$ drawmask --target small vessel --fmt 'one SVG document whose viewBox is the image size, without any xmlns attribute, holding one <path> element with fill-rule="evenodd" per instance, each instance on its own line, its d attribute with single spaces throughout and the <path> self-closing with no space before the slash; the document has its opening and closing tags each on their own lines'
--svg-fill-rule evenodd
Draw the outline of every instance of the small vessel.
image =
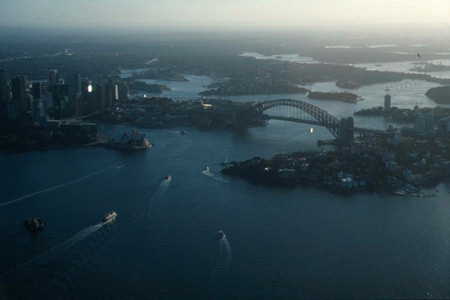
<svg viewBox="0 0 450 300">
<path fill-rule="evenodd" d="M 182 130 L 180 132 L 181 135 L 186 135 L 187 134 L 186 131 Z"/>
<path fill-rule="evenodd" d="M 117 215 L 118 214 L 114 211 L 110 211 L 112 212 L 107 213 L 104 217 L 102 221 L 105 223 L 108 222 L 110 222 L 116 219 Z"/>
<path fill-rule="evenodd" d="M 225 233 L 221 230 L 219 230 L 216 235 L 216 239 L 219 240 L 221 240 L 225 238 L 226 237 Z"/>
<path fill-rule="evenodd" d="M 206 173 L 210 173 L 210 169 L 209 166 L 205 166 L 204 171 L 202 172 Z"/>
<path fill-rule="evenodd" d="M 172 179 L 172 176 L 170 175 L 168 175 L 164 177 L 164 180 L 169 181 L 173 180 Z"/>
<path fill-rule="evenodd" d="M 37 233 L 41 231 L 45 228 L 46 223 L 42 219 L 38 218 L 35 217 L 24 221 L 24 225 L 27 230 L 33 233 Z"/>
</svg>

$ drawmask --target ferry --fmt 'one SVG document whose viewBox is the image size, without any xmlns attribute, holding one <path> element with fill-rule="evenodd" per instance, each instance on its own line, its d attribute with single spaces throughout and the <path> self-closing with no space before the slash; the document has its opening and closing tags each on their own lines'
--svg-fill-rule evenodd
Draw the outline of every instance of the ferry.
<svg viewBox="0 0 450 300">
<path fill-rule="evenodd" d="M 108 141 L 107 146 L 113 149 L 125 151 L 132 151 L 147 150 L 153 146 L 144 134 L 139 133 L 137 130 L 132 130 L 134 131 L 124 133 L 119 140 L 112 138 Z"/>
<path fill-rule="evenodd" d="M 219 240 L 221 240 L 225 238 L 226 237 L 225 233 L 221 230 L 219 230 L 216 235 L 216 239 Z"/>
<path fill-rule="evenodd" d="M 41 231 L 45 228 L 46 222 L 39 218 L 30 218 L 32 219 L 25 220 L 24 223 L 25 228 L 29 231 L 33 233 L 37 233 Z"/>
<path fill-rule="evenodd" d="M 116 219 L 117 215 L 118 214 L 114 211 L 110 211 L 112 212 L 107 213 L 104 217 L 102 221 L 103 221 L 103 223 L 111 222 L 112 221 Z"/>
</svg>

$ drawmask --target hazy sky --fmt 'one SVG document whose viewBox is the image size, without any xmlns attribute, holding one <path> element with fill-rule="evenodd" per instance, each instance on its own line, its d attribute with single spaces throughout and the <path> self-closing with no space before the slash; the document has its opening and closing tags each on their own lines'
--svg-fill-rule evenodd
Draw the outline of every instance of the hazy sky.
<svg viewBox="0 0 450 300">
<path fill-rule="evenodd" d="M 19 25 L 68 26 L 72 27 L 85 26 L 122 26 L 127 24 L 135 26 L 170 27 L 182 28 L 187 26 L 208 28 L 245 26 L 254 27 L 290 27 L 302 25 L 320 25 L 324 26 L 343 25 L 384 24 L 399 23 L 430 24 L 441 23 L 450 24 L 450 0 L 225 0 L 221 1 L 217 0 L 0 0 L 0 25 Z"/>
</svg>

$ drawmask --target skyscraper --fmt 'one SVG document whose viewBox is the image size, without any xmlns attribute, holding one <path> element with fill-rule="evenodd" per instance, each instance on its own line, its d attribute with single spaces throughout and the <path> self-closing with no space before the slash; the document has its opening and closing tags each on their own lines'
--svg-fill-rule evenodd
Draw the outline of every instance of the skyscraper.
<svg viewBox="0 0 450 300">
<path fill-rule="evenodd" d="M 1 104 L 6 103 L 9 99 L 9 89 L 7 75 L 6 71 L 0 69 L 0 102 Z"/>
<path fill-rule="evenodd" d="M 75 74 L 73 74 L 68 82 L 70 94 L 70 96 L 74 98 L 79 97 L 82 91 L 82 82 L 81 75 L 77 73 Z"/>
<path fill-rule="evenodd" d="M 108 79 L 108 80 L 105 86 L 106 90 L 106 98 L 105 107 L 106 109 L 110 109 L 114 103 L 118 100 L 119 96 L 119 92 L 117 84 L 111 79 Z"/>
<path fill-rule="evenodd" d="M 391 109 L 391 95 L 387 94 L 386 94 L 384 98 L 384 110 L 388 111 L 389 110 Z"/>
<path fill-rule="evenodd" d="M 48 84 L 50 91 L 54 85 L 55 86 L 58 82 L 58 70 L 54 69 L 50 69 L 52 70 L 49 70 Z"/>
<path fill-rule="evenodd" d="M 80 113 L 80 104 L 82 92 L 82 82 L 81 75 L 77 73 L 73 74 L 72 74 L 68 82 L 69 90 L 69 99 L 74 109 L 75 116 L 78 116 Z"/>
<path fill-rule="evenodd" d="M 42 94 L 41 87 L 41 83 L 39 82 L 34 82 L 32 85 L 32 93 L 31 93 L 34 99 L 41 99 L 41 92 Z"/>
<path fill-rule="evenodd" d="M 28 103 L 28 99 L 26 96 L 26 79 L 22 76 L 17 76 L 11 80 L 12 101 L 15 107 L 17 112 L 20 116 L 26 113 L 30 108 L 31 103 Z"/>
<path fill-rule="evenodd" d="M 124 101 L 128 100 L 129 93 L 129 89 L 127 84 L 126 83 L 122 81 L 123 82 L 120 82 L 118 87 L 119 89 L 118 93 L 119 95 L 118 99 L 120 100 L 118 101 Z"/>
<path fill-rule="evenodd" d="M 52 95 L 54 110 L 55 115 L 54 116 L 55 118 L 60 119 L 64 117 L 70 117 L 72 116 L 74 112 L 74 107 L 70 106 L 69 95 L 69 89 L 68 85 L 62 84 L 56 84 L 52 89 Z"/>
<path fill-rule="evenodd" d="M 6 119 L 7 115 L 7 107 L 10 101 L 10 90 L 6 71 L 4 70 L 0 70 L 0 120 L 2 120 Z"/>
</svg>

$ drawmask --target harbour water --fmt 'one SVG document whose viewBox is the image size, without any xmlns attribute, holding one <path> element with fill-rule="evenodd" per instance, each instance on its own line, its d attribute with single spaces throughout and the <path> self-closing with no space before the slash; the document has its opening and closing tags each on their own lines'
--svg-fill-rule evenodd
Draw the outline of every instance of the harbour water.
<svg viewBox="0 0 450 300">
<path fill-rule="evenodd" d="M 450 184 L 441 184 L 432 198 L 387 197 L 375 194 L 363 194 L 350 197 L 343 197 L 312 189 L 275 189 L 252 185 L 238 179 L 224 178 L 219 174 L 220 162 L 246 159 L 256 156 L 269 157 L 277 153 L 304 150 L 317 150 L 317 140 L 332 138 L 324 128 L 315 128 L 312 134 L 309 126 L 272 120 L 267 127 L 251 129 L 244 133 L 221 131 L 200 131 L 190 128 L 163 130 L 142 130 L 156 145 L 147 152 L 127 154 L 101 148 L 87 148 L 15 154 L 0 154 L 2 193 L 0 208 L 1 247 L 0 270 L 0 298 L 69 299 L 289 299 L 440 298 L 450 297 L 449 275 L 450 271 Z M 384 89 L 382 85 L 359 89 L 367 100 L 355 105 L 328 101 L 314 102 L 337 116 L 349 115 L 359 106 L 381 104 Z M 413 105 L 418 102 L 434 105 L 419 95 L 428 83 L 419 82 L 409 95 L 394 97 L 394 104 Z M 23 220 L 36 216 L 48 221 L 45 231 L 32 237 L 23 227 Z M 112 210 L 118 213 L 117 221 L 98 227 L 104 214 Z M 102 125 L 103 133 L 128 131 L 129 127 Z M 380 119 L 356 120 L 369 126 L 386 126 Z M 261 100 L 282 95 L 255 97 L 234 97 L 239 101 Z M 226 245 L 218 243 L 216 234 L 219 229 L 226 233 Z M 315 89 L 332 89 L 332 83 L 316 84 Z M 218 261 L 228 247 L 230 251 L 223 262 Z M 169 183 L 163 179 L 168 174 L 174 178 Z M 226 265 L 217 276 L 218 265 Z M 304 100 L 304 95 L 293 96 Z"/>
</svg>

